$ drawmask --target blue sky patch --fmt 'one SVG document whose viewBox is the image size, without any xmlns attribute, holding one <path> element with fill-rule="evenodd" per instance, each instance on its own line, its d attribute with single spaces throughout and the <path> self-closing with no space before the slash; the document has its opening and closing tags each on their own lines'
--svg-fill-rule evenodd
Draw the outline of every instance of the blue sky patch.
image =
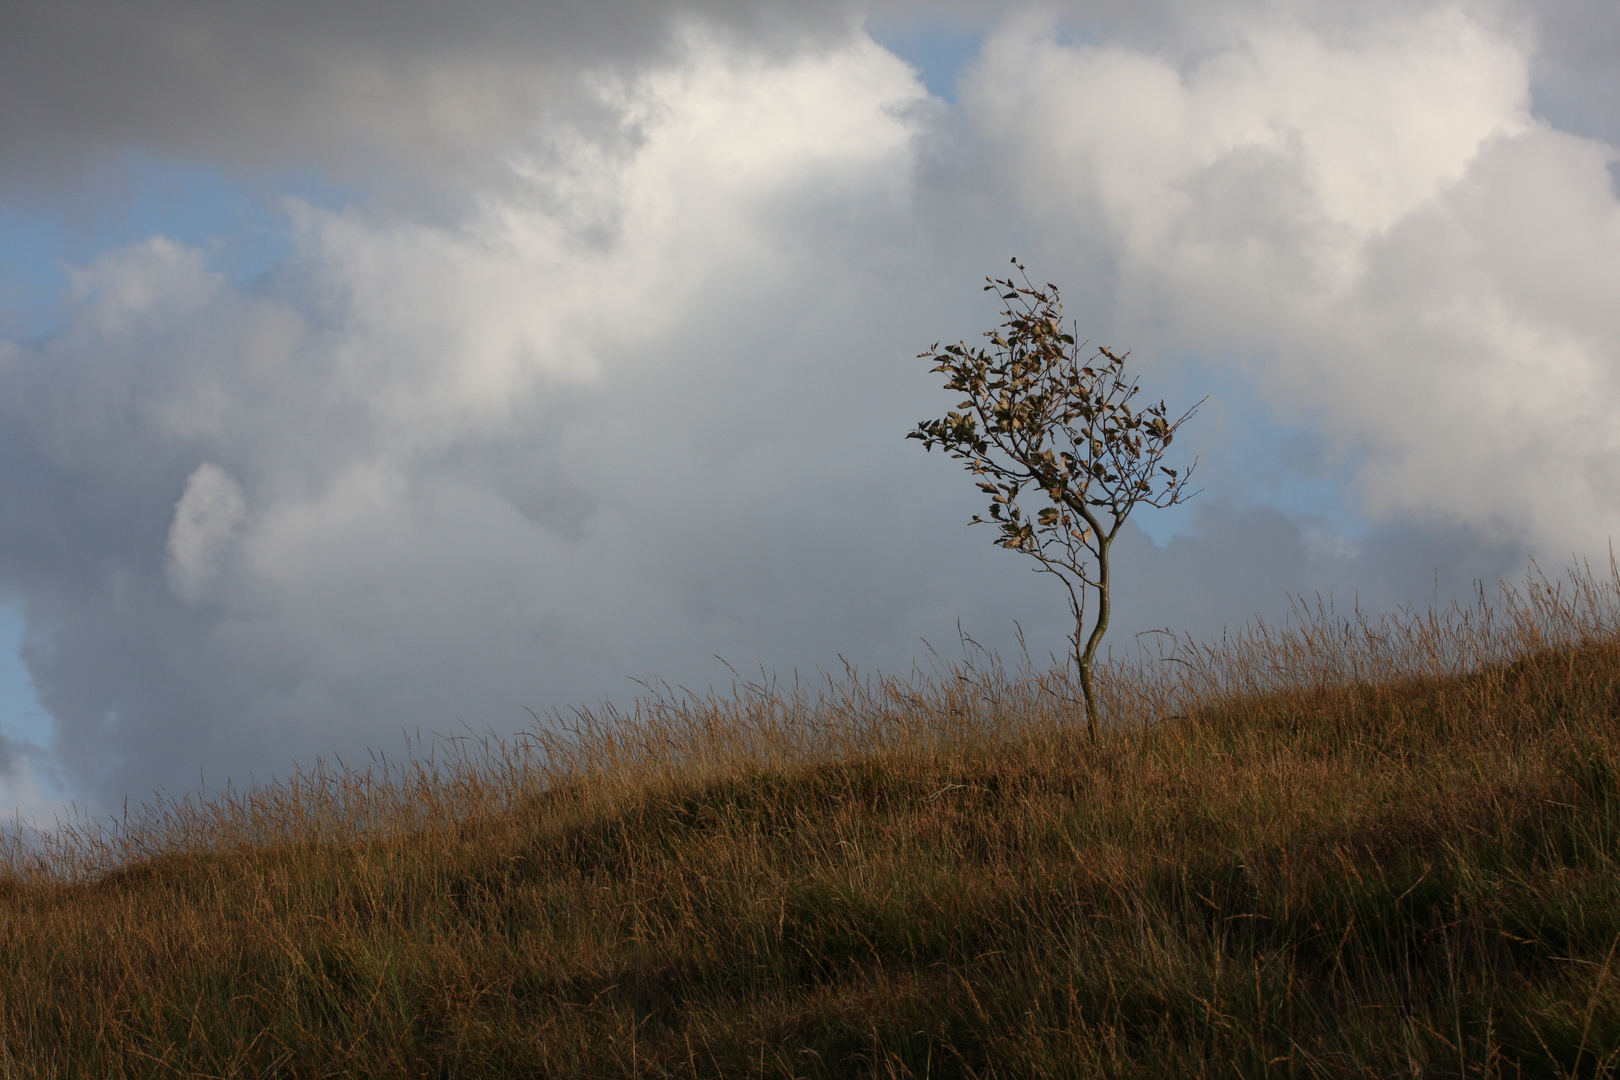
<svg viewBox="0 0 1620 1080">
<path fill-rule="evenodd" d="M 281 201 L 290 196 L 321 207 L 338 208 L 354 204 L 357 194 L 312 174 L 286 172 L 259 178 L 250 187 L 215 167 L 134 155 L 54 208 L 26 210 L 0 203 L 0 338 L 26 342 L 51 336 L 59 326 L 70 267 L 86 265 L 107 252 L 160 236 L 206 251 L 211 266 L 237 284 L 249 283 L 273 267 L 289 252 L 292 240 L 289 220 Z"/>
<path fill-rule="evenodd" d="M 949 103 L 955 103 L 957 82 L 963 69 L 978 56 L 983 40 L 983 29 L 933 21 L 923 23 L 883 25 L 874 20 L 867 24 L 868 33 L 882 46 L 918 70 L 929 93 Z"/>
</svg>

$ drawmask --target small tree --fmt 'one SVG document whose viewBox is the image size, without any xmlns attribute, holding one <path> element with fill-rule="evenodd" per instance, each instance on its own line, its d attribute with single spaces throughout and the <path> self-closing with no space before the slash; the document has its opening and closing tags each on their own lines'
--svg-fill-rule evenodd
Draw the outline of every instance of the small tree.
<svg viewBox="0 0 1620 1080">
<path fill-rule="evenodd" d="M 1091 741 L 1097 741 L 1097 716 L 1092 667 L 1111 612 L 1111 547 L 1132 510 L 1139 505 L 1164 508 L 1187 500 L 1192 466 L 1180 473 L 1160 463 L 1177 430 L 1195 413 L 1202 400 L 1172 421 L 1163 403 L 1132 409 L 1140 387 L 1125 371 L 1126 354 L 1102 347 L 1088 357 L 1061 323 L 1062 307 L 1057 286 L 1033 287 L 1022 264 L 1012 260 L 1023 281 L 989 279 L 984 291 L 996 291 L 1007 304 L 999 329 L 985 333 L 993 348 L 969 348 L 965 342 L 918 354 L 935 362 L 934 372 L 946 375 L 945 389 L 961 392 L 965 399 L 942 419 L 923 422 L 906 437 L 920 439 L 928 451 L 939 445 L 980 479 L 976 486 L 991 498 L 988 519 L 975 515 L 970 524 L 991 523 L 998 527 L 997 545 L 1033 556 L 1037 571 L 1057 576 L 1066 586 L 1076 627 L 1073 642 Z M 1031 517 L 1019 500 L 1029 489 L 1040 493 L 1046 503 Z M 1086 601 L 1095 593 L 1096 618 L 1086 634 Z"/>
</svg>

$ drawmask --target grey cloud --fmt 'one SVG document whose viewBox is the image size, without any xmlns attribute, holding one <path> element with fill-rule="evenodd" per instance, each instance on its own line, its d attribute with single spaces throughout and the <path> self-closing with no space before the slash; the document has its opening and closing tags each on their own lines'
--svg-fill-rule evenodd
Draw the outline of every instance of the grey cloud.
<svg viewBox="0 0 1620 1080">
<path fill-rule="evenodd" d="M 523 145 L 547 116 L 611 122 L 578 87 L 581 73 L 635 72 L 669 58 L 682 28 L 694 23 L 739 36 L 761 49 L 795 48 L 845 35 L 852 15 L 844 5 L 717 0 L 671 3 L 619 0 L 587 4 L 481 0 L 453 4 L 359 0 L 224 4 L 171 0 L 132 5 L 109 0 L 12 0 L 0 8 L 0 192 L 28 204 L 52 200 L 59 188 L 74 189 L 86 169 L 107 169 L 129 153 L 221 164 L 252 180 L 254 170 L 315 167 L 408 195 L 468 180 L 467 169 L 483 167 L 491 146 Z M 499 174 L 486 168 L 479 178 L 487 183 Z"/>
<path fill-rule="evenodd" d="M 1540 0 L 1532 7 L 1539 40 L 1534 69 L 1537 111 L 1562 130 L 1603 139 L 1612 145 L 1620 145 L 1620 68 L 1615 61 L 1620 55 L 1620 10 L 1600 0 Z"/>
</svg>

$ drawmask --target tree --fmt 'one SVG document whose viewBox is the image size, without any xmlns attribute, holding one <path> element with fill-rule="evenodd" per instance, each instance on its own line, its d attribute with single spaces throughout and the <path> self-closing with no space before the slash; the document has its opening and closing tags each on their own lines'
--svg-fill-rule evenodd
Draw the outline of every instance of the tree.
<svg viewBox="0 0 1620 1080">
<path fill-rule="evenodd" d="M 970 523 L 997 526 L 997 545 L 1032 556 L 1038 571 L 1058 577 L 1065 585 L 1076 627 L 1073 642 L 1091 742 L 1097 740 L 1097 709 L 1093 677 L 1094 660 L 1109 623 L 1112 600 L 1111 547 L 1131 512 L 1140 505 L 1162 508 L 1187 501 L 1192 466 L 1181 472 L 1160 464 L 1176 433 L 1204 401 L 1172 420 L 1164 402 L 1132 409 L 1140 387 L 1124 370 L 1127 355 L 1102 346 L 1090 355 L 1061 324 L 1062 304 L 1055 284 L 1036 289 L 1016 257 L 1013 262 L 1023 282 L 986 278 L 985 291 L 996 291 L 1007 305 L 999 329 L 984 333 L 992 348 L 971 348 L 964 342 L 918 354 L 935 362 L 934 372 L 946 375 L 945 389 L 963 393 L 965 399 L 942 419 L 924 422 L 908 435 L 963 461 L 990 499 L 988 519 L 975 514 Z M 1036 492 L 1046 503 L 1031 517 L 1019 501 L 1026 492 Z M 1085 632 L 1088 598 L 1095 595 L 1096 613 L 1089 633 Z"/>
</svg>

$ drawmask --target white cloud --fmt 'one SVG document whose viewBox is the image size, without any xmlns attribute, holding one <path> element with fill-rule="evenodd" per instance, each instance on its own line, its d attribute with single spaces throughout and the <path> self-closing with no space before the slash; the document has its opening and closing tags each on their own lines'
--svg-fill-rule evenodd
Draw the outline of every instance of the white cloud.
<svg viewBox="0 0 1620 1080">
<path fill-rule="evenodd" d="M 246 514 L 245 502 L 240 487 L 218 465 L 203 463 L 189 476 L 183 495 L 176 506 L 174 520 L 168 536 L 169 582 L 176 595 L 184 601 L 196 602 L 205 597 L 209 587 L 221 571 L 221 565 Z"/>
<path fill-rule="evenodd" d="M 1544 554 L 1597 551 L 1620 524 L 1612 483 L 1615 438 L 1601 418 L 1619 409 L 1620 319 L 1604 299 L 1620 287 L 1619 211 L 1605 168 L 1614 151 L 1599 142 L 1552 131 L 1530 117 L 1529 52 L 1455 6 L 1413 14 L 1383 11 L 1346 36 L 1264 16 L 1228 48 L 1185 67 L 1119 46 L 1070 47 L 1029 26 L 1009 28 L 991 42 L 963 98 L 994 146 L 1001 180 L 1029 218 L 1062 223 L 1066 243 L 1089 244 L 1114 270 L 1113 332 L 1155 350 L 1252 357 L 1251 376 L 1279 414 L 1311 423 L 1365 463 L 1360 479 L 1365 509 L 1378 518 L 1458 523 L 1521 537 Z"/>
</svg>

